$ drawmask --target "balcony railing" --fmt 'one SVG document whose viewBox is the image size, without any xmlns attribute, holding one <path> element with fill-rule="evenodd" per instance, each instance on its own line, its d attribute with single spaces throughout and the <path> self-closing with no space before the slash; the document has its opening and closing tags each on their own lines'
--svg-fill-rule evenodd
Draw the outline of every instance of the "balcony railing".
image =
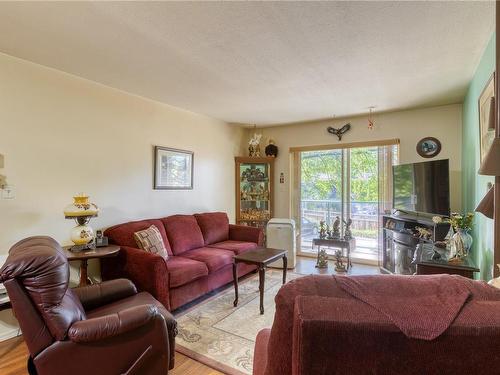
<svg viewBox="0 0 500 375">
<path fill-rule="evenodd" d="M 374 201 L 351 201 L 350 206 L 350 217 L 352 221 L 351 230 L 353 235 L 356 239 L 357 248 L 356 251 L 363 257 L 376 259 L 378 252 L 378 202 Z M 328 200 L 301 200 L 301 246 L 303 251 L 311 251 L 312 239 L 318 236 L 320 225 L 320 221 L 325 221 L 330 227 L 338 215 L 341 219 L 342 204 L 340 201 Z"/>
</svg>

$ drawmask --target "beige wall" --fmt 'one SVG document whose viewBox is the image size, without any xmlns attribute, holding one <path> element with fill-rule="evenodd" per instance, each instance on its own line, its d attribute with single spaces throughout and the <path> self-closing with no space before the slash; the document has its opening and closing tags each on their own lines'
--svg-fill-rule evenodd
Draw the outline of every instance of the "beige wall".
<svg viewBox="0 0 500 375">
<path fill-rule="evenodd" d="M 65 245 L 69 243 L 69 230 L 76 224 L 63 218 L 63 208 L 72 201 L 72 195 L 81 192 L 87 192 L 102 211 L 99 216 L 90 223 L 95 229 L 126 221 L 182 213 L 219 210 L 228 212 L 230 218 L 234 219 L 234 156 L 239 154 L 243 130 L 220 121 L 135 96 L 57 71 L 5 55 L 0 53 L 0 154 L 5 155 L 5 168 L 0 170 L 0 175 L 6 175 L 8 183 L 14 186 L 16 197 L 12 200 L 0 200 L 0 254 L 5 253 L 13 243 L 27 236 L 42 234 L 52 236 Z M 152 190 L 153 144 L 194 151 L 194 189 L 190 191 L 158 191 Z M 0 318 L 0 339 L 3 325 L 9 327 L 9 317 L 5 312 Z"/>
<path fill-rule="evenodd" d="M 352 125 L 351 130 L 343 136 L 342 142 L 352 142 L 400 138 L 400 163 L 424 161 L 416 152 L 416 143 L 425 136 L 434 136 L 442 142 L 442 150 L 438 158 L 450 158 L 451 200 L 452 210 L 460 210 L 461 206 L 460 176 L 461 164 L 461 114 L 462 106 L 458 104 L 388 113 L 375 114 L 375 126 L 373 130 L 367 130 L 367 116 L 342 119 L 336 119 L 333 126 L 331 121 L 321 121 L 262 128 L 257 130 L 263 134 L 263 142 L 264 148 L 269 138 L 274 139 L 279 149 L 279 154 L 275 166 L 275 217 L 290 217 L 290 159 L 289 148 L 293 147 L 315 145 L 338 144 L 337 137 L 328 133 L 325 129 L 329 126 L 339 127 L 348 122 Z M 279 184 L 279 175 L 282 171 L 285 176 L 285 183 Z M 249 139 L 254 130 L 248 128 L 245 136 Z"/>
</svg>

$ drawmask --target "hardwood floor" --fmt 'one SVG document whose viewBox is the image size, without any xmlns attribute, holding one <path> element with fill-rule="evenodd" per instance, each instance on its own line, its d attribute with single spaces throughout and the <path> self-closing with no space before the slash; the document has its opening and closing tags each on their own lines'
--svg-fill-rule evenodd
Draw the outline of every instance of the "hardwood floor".
<svg viewBox="0 0 500 375">
<path fill-rule="evenodd" d="M 0 374 L 11 375 L 23 375 L 27 374 L 26 365 L 28 354 L 27 348 L 21 335 L 6 341 L 0 342 Z"/>
<path fill-rule="evenodd" d="M 20 336 L 0 343 L 0 375 L 27 375 L 26 364 L 28 353 L 27 348 L 23 340 L 22 336 Z M 176 353 L 176 367 L 168 374 L 177 375 L 222 375 L 222 373 L 211 368 L 199 362 L 193 360 L 179 353 Z M 328 269 L 319 269 L 315 268 L 315 258 L 297 257 L 297 263 L 294 272 L 305 274 L 330 274 L 334 273 L 334 262 L 330 260 Z M 379 274 L 378 267 L 358 264 L 354 264 L 348 274 Z"/>
<path fill-rule="evenodd" d="M 5 375 L 27 375 L 26 364 L 28 356 L 28 351 L 23 339 L 22 336 L 19 336 L 0 343 L 0 374 Z M 169 372 L 169 374 L 176 375 L 223 375 L 223 374 L 201 363 L 195 361 L 177 352 L 175 358 L 176 364 L 175 368 Z"/>
</svg>

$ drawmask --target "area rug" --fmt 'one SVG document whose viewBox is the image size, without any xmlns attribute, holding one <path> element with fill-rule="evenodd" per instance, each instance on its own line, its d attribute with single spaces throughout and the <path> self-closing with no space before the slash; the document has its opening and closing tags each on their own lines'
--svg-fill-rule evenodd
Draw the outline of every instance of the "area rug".
<svg viewBox="0 0 500 375">
<path fill-rule="evenodd" d="M 274 298 L 282 284 L 282 270 L 267 269 L 265 277 L 264 315 L 259 314 L 259 280 L 257 274 L 247 278 L 239 283 L 239 302 L 237 307 L 233 307 L 234 295 L 234 287 L 229 288 L 187 311 L 177 317 L 179 333 L 176 340 L 177 351 L 224 373 L 232 375 L 251 374 L 253 366 L 253 354 L 256 336 L 261 329 L 271 327 L 273 322 L 275 309 Z M 303 276 L 299 274 L 287 272 L 287 281 Z"/>
</svg>

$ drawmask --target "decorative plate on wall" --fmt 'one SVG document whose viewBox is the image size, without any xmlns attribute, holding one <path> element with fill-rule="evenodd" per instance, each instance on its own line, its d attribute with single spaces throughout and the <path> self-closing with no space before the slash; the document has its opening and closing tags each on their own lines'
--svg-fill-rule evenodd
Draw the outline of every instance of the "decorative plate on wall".
<svg viewBox="0 0 500 375">
<path fill-rule="evenodd" d="M 425 137 L 418 142 L 416 148 L 417 153 L 422 157 L 427 158 L 432 158 L 436 156 L 440 153 L 441 149 L 441 142 L 437 138 L 431 137 Z"/>
</svg>

